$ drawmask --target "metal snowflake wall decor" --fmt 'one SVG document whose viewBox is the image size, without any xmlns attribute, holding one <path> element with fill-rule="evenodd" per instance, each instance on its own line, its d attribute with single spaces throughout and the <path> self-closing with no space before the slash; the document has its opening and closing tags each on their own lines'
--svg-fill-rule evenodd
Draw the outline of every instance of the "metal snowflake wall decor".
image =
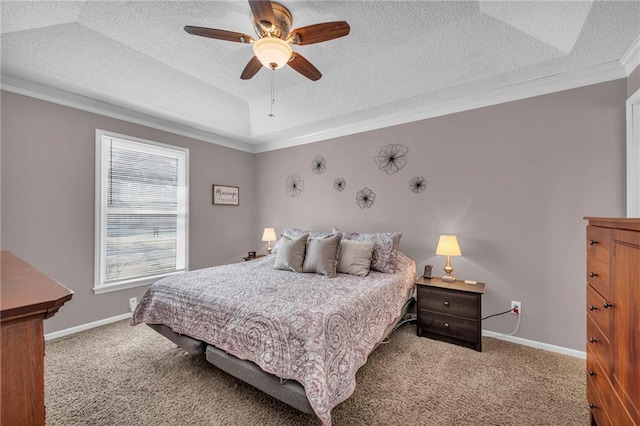
<svg viewBox="0 0 640 426">
<path fill-rule="evenodd" d="M 313 173 L 317 174 L 321 174 L 325 172 L 326 170 L 326 161 L 324 157 L 320 156 L 316 156 L 313 160 L 311 164 L 311 169 Z"/>
<path fill-rule="evenodd" d="M 304 182 L 300 177 L 298 173 L 293 174 L 287 177 L 285 185 L 286 195 L 293 197 L 297 197 L 305 190 Z"/>
<path fill-rule="evenodd" d="M 378 165 L 379 169 L 385 171 L 388 175 L 392 175 L 401 169 L 406 165 L 407 161 L 406 155 L 409 149 L 405 146 L 397 144 L 391 144 L 383 146 L 383 147 L 374 159 Z"/>
<path fill-rule="evenodd" d="M 412 192 L 416 193 L 420 193 L 424 191 L 426 189 L 427 183 L 426 179 L 422 176 L 418 176 L 420 177 L 413 177 L 409 182 L 409 187 Z"/>
<path fill-rule="evenodd" d="M 344 178 L 340 177 L 341 178 L 337 178 L 334 180 L 333 187 L 336 191 L 341 192 L 345 189 L 346 185 L 346 181 Z"/>
<path fill-rule="evenodd" d="M 358 192 L 356 196 L 356 201 L 358 205 L 361 209 L 373 207 L 372 206 L 375 200 L 376 194 L 371 190 L 366 187 Z"/>
</svg>

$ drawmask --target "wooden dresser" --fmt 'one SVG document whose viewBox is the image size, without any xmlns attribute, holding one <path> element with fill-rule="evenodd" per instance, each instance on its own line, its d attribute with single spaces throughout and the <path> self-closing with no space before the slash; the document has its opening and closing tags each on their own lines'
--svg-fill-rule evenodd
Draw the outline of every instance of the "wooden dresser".
<svg viewBox="0 0 640 426">
<path fill-rule="evenodd" d="M 640 425 L 640 219 L 617 219 L 586 217 L 588 221 L 586 242 L 587 254 L 587 397 L 591 412 L 591 425 Z"/>
<path fill-rule="evenodd" d="M 64 303 L 72 298 L 72 291 L 61 285 L 9 252 L 1 251 L 1 274 L 0 289 L 2 298 L 0 315 L 1 333 L 0 369 L 1 413 L 1 426 L 26 425 L 45 425 L 44 388 L 44 349 L 43 320 L 54 315 Z"/>
</svg>

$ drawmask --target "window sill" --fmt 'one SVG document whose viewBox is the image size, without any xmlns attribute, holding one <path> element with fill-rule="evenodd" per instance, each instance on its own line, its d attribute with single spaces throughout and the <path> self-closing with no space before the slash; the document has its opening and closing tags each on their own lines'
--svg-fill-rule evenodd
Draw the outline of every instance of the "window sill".
<svg viewBox="0 0 640 426">
<path fill-rule="evenodd" d="M 109 284 L 93 287 L 94 294 L 100 294 L 113 292 L 127 289 L 150 285 L 162 278 L 173 275 L 181 274 L 186 270 L 176 271 L 176 272 L 133 280 L 124 281 L 119 283 Z"/>
</svg>

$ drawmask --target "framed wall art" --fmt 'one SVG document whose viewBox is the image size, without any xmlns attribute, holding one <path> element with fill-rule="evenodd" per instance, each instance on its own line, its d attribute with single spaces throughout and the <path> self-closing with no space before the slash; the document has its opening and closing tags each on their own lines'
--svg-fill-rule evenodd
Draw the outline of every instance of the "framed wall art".
<svg viewBox="0 0 640 426">
<path fill-rule="evenodd" d="M 239 206 L 239 187 L 235 186 L 231 186 L 214 184 L 212 190 L 213 196 L 213 205 L 224 205 Z"/>
</svg>

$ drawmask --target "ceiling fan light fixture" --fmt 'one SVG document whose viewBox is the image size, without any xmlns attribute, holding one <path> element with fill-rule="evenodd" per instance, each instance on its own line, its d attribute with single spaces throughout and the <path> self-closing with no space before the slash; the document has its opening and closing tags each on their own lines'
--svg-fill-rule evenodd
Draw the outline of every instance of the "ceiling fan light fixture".
<svg viewBox="0 0 640 426">
<path fill-rule="evenodd" d="M 292 55 L 292 49 L 289 43 L 276 37 L 264 37 L 254 42 L 253 47 L 254 53 L 258 59 L 266 68 L 273 69 L 277 69 L 281 68 L 287 64 Z"/>
</svg>

